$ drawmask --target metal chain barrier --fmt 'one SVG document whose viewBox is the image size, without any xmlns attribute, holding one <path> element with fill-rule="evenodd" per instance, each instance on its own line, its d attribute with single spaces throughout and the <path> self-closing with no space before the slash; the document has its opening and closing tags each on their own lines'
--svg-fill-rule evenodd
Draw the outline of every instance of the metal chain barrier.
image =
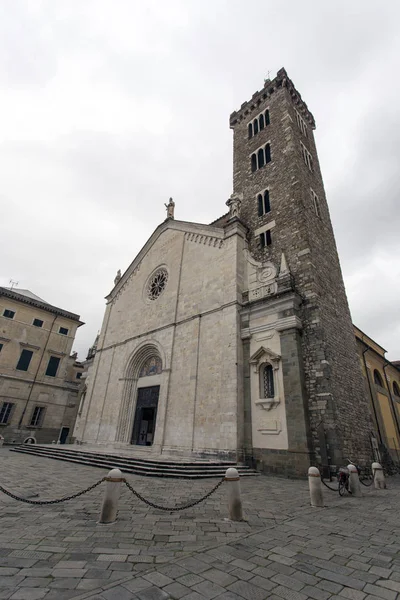
<svg viewBox="0 0 400 600">
<path fill-rule="evenodd" d="M 363 482 L 365 481 L 364 480 L 360 478 L 360 483 L 366 487 L 370 487 L 373 484 L 375 475 L 375 469 L 372 474 L 372 478 L 368 484 Z"/>
<path fill-rule="evenodd" d="M 87 493 L 95 488 L 101 484 L 105 479 L 104 477 L 98 481 L 87 488 L 75 494 L 58 499 L 52 500 L 43 501 L 37 500 L 31 500 L 17 496 L 4 488 L 0 484 L 0 492 L 2 492 L 6 495 L 15 500 L 23 502 L 28 504 L 39 505 L 49 505 L 56 504 L 71 500 Z"/>
<path fill-rule="evenodd" d="M 211 496 L 222 484 L 225 480 L 225 476 L 212 488 L 213 489 L 201 498 L 186 504 L 172 507 L 167 507 L 156 504 L 146 499 L 138 492 L 131 486 L 129 482 L 125 480 L 125 484 L 132 493 L 140 500 L 149 506 L 156 509 L 163 510 L 169 512 L 174 512 L 179 511 L 193 507 L 199 504 Z"/>
<path fill-rule="evenodd" d="M 336 492 L 338 492 L 339 486 L 337 488 L 333 488 L 331 487 L 326 483 L 322 477 L 321 476 L 321 480 L 324 486 L 328 488 L 330 490 Z"/>
</svg>

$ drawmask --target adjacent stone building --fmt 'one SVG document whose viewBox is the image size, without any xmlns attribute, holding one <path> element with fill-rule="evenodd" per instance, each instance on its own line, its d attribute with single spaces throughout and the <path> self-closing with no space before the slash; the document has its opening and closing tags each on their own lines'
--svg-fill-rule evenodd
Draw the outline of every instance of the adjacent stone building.
<svg viewBox="0 0 400 600">
<path fill-rule="evenodd" d="M 254 463 L 261 470 L 303 474 L 310 464 L 340 465 L 348 455 L 361 463 L 369 462 L 372 455 L 371 443 L 376 435 L 360 364 L 314 140 L 315 119 L 283 68 L 229 118 L 233 134 L 233 194 L 227 202 L 229 212 L 209 225 L 174 220 L 175 203 L 169 201 L 166 220 L 160 224 L 124 274 L 116 277 L 114 288 L 107 297 L 106 311 L 88 388 L 75 431 L 78 442 L 128 448 L 137 453 L 237 459 Z"/>
<path fill-rule="evenodd" d="M 78 408 L 78 392 L 83 366 L 76 361 L 77 356 L 71 352 L 77 328 L 82 325 L 79 316 L 49 304 L 28 290 L 18 289 L 9 289 L 0 287 L 0 433 L 4 438 L 6 443 L 21 443 L 32 436 L 38 443 L 49 443 L 53 441 L 70 442 Z"/>
</svg>

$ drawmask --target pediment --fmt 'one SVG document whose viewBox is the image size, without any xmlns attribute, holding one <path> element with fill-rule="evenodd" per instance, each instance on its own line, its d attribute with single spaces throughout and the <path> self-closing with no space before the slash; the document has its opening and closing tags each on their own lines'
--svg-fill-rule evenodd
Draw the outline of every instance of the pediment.
<svg viewBox="0 0 400 600">
<path fill-rule="evenodd" d="M 258 372 L 260 365 L 265 362 L 268 362 L 273 365 L 274 369 L 278 367 L 278 364 L 281 359 L 281 356 L 277 354 L 268 348 L 262 346 L 250 357 L 249 361 L 251 365 L 253 365 L 255 372 Z"/>
<path fill-rule="evenodd" d="M 117 282 L 112 290 L 106 297 L 108 302 L 112 301 L 124 287 L 130 278 L 136 274 L 140 269 L 141 263 L 146 255 L 154 245 L 160 241 L 160 238 L 164 237 L 167 232 L 175 231 L 184 234 L 187 240 L 196 243 L 209 245 L 218 249 L 222 247 L 225 236 L 224 230 L 213 226 L 175 220 L 173 219 L 167 219 L 159 225 L 139 252 L 130 265 Z"/>
</svg>

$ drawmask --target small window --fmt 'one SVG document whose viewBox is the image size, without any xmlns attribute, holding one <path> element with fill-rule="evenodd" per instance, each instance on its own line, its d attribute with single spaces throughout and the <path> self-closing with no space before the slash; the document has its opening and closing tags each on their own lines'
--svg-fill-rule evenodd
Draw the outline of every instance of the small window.
<svg viewBox="0 0 400 600">
<path fill-rule="evenodd" d="M 400 397 L 400 390 L 398 384 L 395 382 L 393 382 L 393 391 L 395 396 Z"/>
<path fill-rule="evenodd" d="M 267 144 L 265 147 L 265 164 L 269 163 L 271 160 L 270 144 Z"/>
<path fill-rule="evenodd" d="M 252 154 L 251 157 L 251 171 L 254 172 L 257 170 L 257 159 L 256 154 Z"/>
<path fill-rule="evenodd" d="M 42 407 L 36 406 L 33 411 L 30 422 L 30 426 L 33 427 L 38 427 L 42 426 L 45 409 L 46 408 Z"/>
<path fill-rule="evenodd" d="M 254 135 L 256 135 L 257 134 L 259 130 L 258 125 L 258 119 L 255 119 L 253 123 L 253 127 Z"/>
<path fill-rule="evenodd" d="M 264 120 L 264 116 L 262 113 L 259 118 L 259 127 L 260 131 L 264 129 L 265 125 Z"/>
<path fill-rule="evenodd" d="M 258 156 L 257 154 L 258 162 L 258 169 L 262 168 L 263 167 L 265 163 L 264 155 L 264 151 L 261 147 L 258 151 Z"/>
<path fill-rule="evenodd" d="M 310 188 L 312 200 L 313 202 L 315 213 L 317 216 L 317 217 L 321 218 L 319 202 L 319 198 L 312 188 Z"/>
<path fill-rule="evenodd" d="M 61 327 L 59 329 L 59 333 L 63 335 L 68 335 L 69 330 L 67 329 L 69 328 Z"/>
<path fill-rule="evenodd" d="M 9 310 L 10 309 L 5 309 L 3 313 L 3 316 L 10 319 L 13 319 L 15 315 L 15 311 Z"/>
<path fill-rule="evenodd" d="M 268 213 L 271 211 L 269 197 L 269 191 L 267 190 L 262 194 L 258 194 L 257 198 L 258 210 L 258 216 L 263 216 L 263 215 Z"/>
<path fill-rule="evenodd" d="M 304 162 L 308 167 L 311 172 L 313 169 L 312 160 L 312 156 L 308 150 L 306 148 L 302 142 L 301 145 L 301 150 Z"/>
<path fill-rule="evenodd" d="M 1 425 L 5 425 L 9 423 L 10 418 L 12 410 L 14 406 L 14 404 L 7 402 L 3 402 L 3 403 L 0 409 L 0 423 Z"/>
<path fill-rule="evenodd" d="M 56 376 L 60 361 L 60 358 L 52 356 L 51 356 L 49 360 L 45 374 L 47 376 L 54 377 Z"/>
<path fill-rule="evenodd" d="M 258 209 L 258 216 L 262 216 L 264 214 L 263 209 L 263 197 L 260 193 L 257 197 Z"/>
<path fill-rule="evenodd" d="M 23 349 L 16 367 L 17 370 L 26 371 L 28 371 L 29 366 L 33 355 L 33 351 Z"/>
<path fill-rule="evenodd" d="M 267 109 L 264 114 L 265 116 L 265 124 L 266 126 L 270 124 L 270 117 L 269 110 Z"/>
<path fill-rule="evenodd" d="M 33 321 L 33 326 L 41 328 L 42 326 L 43 328 L 43 322 L 44 324 L 43 320 L 42 320 L 35 318 Z"/>
<path fill-rule="evenodd" d="M 261 246 L 263 249 L 266 245 L 267 246 L 271 245 L 272 241 L 271 235 L 271 231 L 269 230 L 266 231 L 260 234 L 260 240 Z"/>
<path fill-rule="evenodd" d="M 375 369 L 373 374 L 374 378 L 374 382 L 377 386 L 384 387 L 383 381 L 381 376 L 378 370 Z"/>
<path fill-rule="evenodd" d="M 82 375 L 82 372 L 78 372 L 76 375 L 76 379 L 81 379 Z"/>
<path fill-rule="evenodd" d="M 262 371 L 262 398 L 274 398 L 275 395 L 274 386 L 273 367 L 269 364 L 264 364 Z"/>
<path fill-rule="evenodd" d="M 3 343 L 0 343 L 0 353 L 3 347 Z"/>
<path fill-rule="evenodd" d="M 248 137 L 249 139 L 253 137 L 253 127 L 252 123 L 249 123 L 248 128 Z"/>
</svg>

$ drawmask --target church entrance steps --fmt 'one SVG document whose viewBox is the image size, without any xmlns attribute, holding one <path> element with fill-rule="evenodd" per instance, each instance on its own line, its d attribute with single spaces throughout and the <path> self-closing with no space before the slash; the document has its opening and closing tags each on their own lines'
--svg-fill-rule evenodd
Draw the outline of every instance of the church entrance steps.
<svg viewBox="0 0 400 600">
<path fill-rule="evenodd" d="M 149 459 L 136 456 L 128 456 L 124 453 L 116 451 L 112 453 L 107 453 L 102 450 L 80 451 L 75 445 L 73 450 L 57 445 L 38 445 L 23 445 L 12 448 L 12 451 L 86 465 L 106 469 L 119 468 L 122 472 L 145 476 L 194 479 L 211 478 L 222 478 L 228 467 L 234 467 L 238 469 L 240 476 L 258 476 L 258 472 L 246 466 L 238 465 L 234 462 L 216 461 L 179 461 L 175 459 Z"/>
</svg>

